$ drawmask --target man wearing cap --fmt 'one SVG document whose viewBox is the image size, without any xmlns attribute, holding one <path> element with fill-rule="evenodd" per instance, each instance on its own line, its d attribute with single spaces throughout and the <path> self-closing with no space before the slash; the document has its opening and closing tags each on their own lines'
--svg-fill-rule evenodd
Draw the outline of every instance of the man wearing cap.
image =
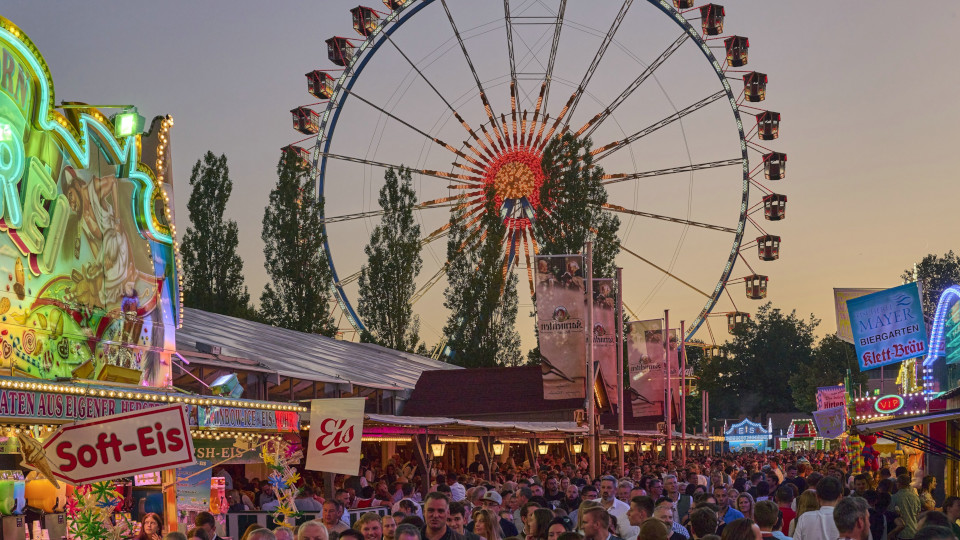
<svg viewBox="0 0 960 540">
<path fill-rule="evenodd" d="M 495 516 L 499 516 L 502 503 L 502 498 L 500 494 L 495 491 L 489 490 L 481 497 L 480 502 L 483 508 L 491 511 Z M 519 535 L 518 531 L 514 523 L 500 516 L 500 526 L 505 538 Z M 474 522 L 472 521 L 465 528 L 472 533 L 474 529 Z"/>
</svg>

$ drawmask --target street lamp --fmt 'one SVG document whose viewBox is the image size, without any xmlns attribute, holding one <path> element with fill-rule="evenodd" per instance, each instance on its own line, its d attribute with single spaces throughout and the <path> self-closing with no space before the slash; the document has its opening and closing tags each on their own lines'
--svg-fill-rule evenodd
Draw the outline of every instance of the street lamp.
<svg viewBox="0 0 960 540">
<path fill-rule="evenodd" d="M 625 442 L 623 446 L 623 450 L 625 454 L 629 454 L 631 451 L 631 445 L 629 442 Z"/>
<path fill-rule="evenodd" d="M 606 453 L 609 451 L 609 443 L 605 442 L 601 442 L 600 446 L 601 452 Z"/>
<path fill-rule="evenodd" d="M 539 454 L 541 455 L 545 455 L 548 453 L 549 447 L 547 443 L 545 442 L 540 442 L 537 446 Z"/>
<path fill-rule="evenodd" d="M 492 449 L 495 456 L 499 456 L 503 454 L 505 447 L 504 443 L 499 440 L 495 440 L 492 444 Z"/>
<path fill-rule="evenodd" d="M 431 443 L 430 442 L 431 452 L 434 457 L 441 457 L 444 455 L 446 444 L 438 439 Z"/>
<path fill-rule="evenodd" d="M 648 452 L 650 449 L 650 444 L 645 442 L 641 444 L 641 450 L 644 452 Z"/>
<path fill-rule="evenodd" d="M 578 454 L 582 452 L 583 447 L 583 443 L 581 442 L 573 442 L 572 445 L 572 449 L 575 454 Z"/>
</svg>

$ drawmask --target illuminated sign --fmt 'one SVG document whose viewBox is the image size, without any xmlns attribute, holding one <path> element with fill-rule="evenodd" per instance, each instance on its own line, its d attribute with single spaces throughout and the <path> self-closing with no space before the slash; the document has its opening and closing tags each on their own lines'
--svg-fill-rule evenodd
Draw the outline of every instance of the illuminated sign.
<svg viewBox="0 0 960 540">
<path fill-rule="evenodd" d="M 926 342 L 926 333 L 918 286 L 915 282 L 848 300 L 847 303 L 856 352 L 861 371 L 871 369 L 925 355 L 927 351 Z"/>
<path fill-rule="evenodd" d="M 877 412 L 885 414 L 891 414 L 897 412 L 904 406 L 905 402 L 904 398 L 899 395 L 893 394 L 878 398 L 874 403 L 874 407 Z"/>
<path fill-rule="evenodd" d="M 115 125 L 96 108 L 74 108 L 63 114 L 54 107 L 53 78 L 34 44 L 12 22 L 0 17 L 0 282 L 0 331 L 0 369 L 15 375 L 52 379 L 61 377 L 120 378 L 124 369 L 147 385 L 170 384 L 169 352 L 174 348 L 179 305 L 178 274 L 165 183 L 170 181 L 164 153 L 169 146 L 165 132 L 162 151 L 158 128 L 141 135 L 135 118 L 128 119 L 123 138 L 115 136 Z M 151 155 L 151 163 L 141 162 L 141 154 Z"/>
</svg>

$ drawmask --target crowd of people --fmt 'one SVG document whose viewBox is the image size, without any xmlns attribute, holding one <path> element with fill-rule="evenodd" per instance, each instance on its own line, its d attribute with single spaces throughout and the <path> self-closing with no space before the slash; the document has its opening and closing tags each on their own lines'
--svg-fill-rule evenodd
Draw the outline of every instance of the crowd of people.
<svg viewBox="0 0 960 540">
<path fill-rule="evenodd" d="M 584 459 L 571 463 L 545 457 L 536 469 L 508 461 L 497 465 L 488 477 L 479 457 L 457 474 L 441 469 L 430 471 L 430 489 L 422 494 L 416 468 L 396 457 L 383 467 L 365 462 L 359 477 L 339 478 L 334 497 L 322 500 L 321 490 L 308 479 L 302 498 L 314 502 L 322 518 L 302 524 L 295 530 L 258 531 L 254 525 L 240 540 L 453 540 L 857 540 L 960 540 L 960 499 L 948 496 L 938 508 L 934 495 L 937 479 L 928 475 L 915 487 L 910 470 L 893 465 L 874 474 L 852 474 L 843 453 L 817 451 L 813 452 L 762 454 L 693 455 L 684 467 L 661 459 L 630 463 L 619 475 L 605 462 L 606 474 L 591 479 Z M 201 514 L 188 540 L 216 540 L 206 515 Z M 261 491 L 240 496 L 259 503 L 270 498 Z M 368 508 L 379 510 L 362 513 L 350 524 L 349 513 Z"/>
</svg>

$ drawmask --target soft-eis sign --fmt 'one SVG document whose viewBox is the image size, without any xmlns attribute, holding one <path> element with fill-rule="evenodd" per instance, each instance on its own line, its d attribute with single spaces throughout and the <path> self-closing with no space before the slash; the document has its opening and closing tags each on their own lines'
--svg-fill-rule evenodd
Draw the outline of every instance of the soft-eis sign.
<svg viewBox="0 0 960 540">
<path fill-rule="evenodd" d="M 185 406 L 177 404 L 157 407 L 68 424 L 57 430 L 43 445 L 53 475 L 71 484 L 82 484 L 130 476 L 143 472 L 156 471 L 189 465 L 195 462 L 193 447 Z"/>
</svg>

